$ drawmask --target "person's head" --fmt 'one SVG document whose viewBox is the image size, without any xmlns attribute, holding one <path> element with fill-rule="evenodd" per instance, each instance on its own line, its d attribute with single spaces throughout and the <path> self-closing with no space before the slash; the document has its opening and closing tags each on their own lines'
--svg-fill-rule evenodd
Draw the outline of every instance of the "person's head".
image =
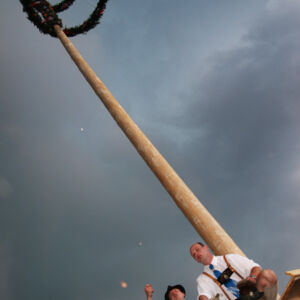
<svg viewBox="0 0 300 300">
<path fill-rule="evenodd" d="M 184 287 L 182 285 L 178 284 L 179 285 L 172 286 L 168 286 L 167 290 L 165 294 L 165 300 L 181 300 L 185 299 L 185 295 L 186 293 Z"/>
<path fill-rule="evenodd" d="M 197 242 L 197 243 L 192 244 L 190 248 L 190 253 L 193 258 L 198 262 L 204 265 L 208 265 L 211 263 L 213 256 L 209 249 L 207 245 L 202 244 L 201 242 Z"/>
</svg>

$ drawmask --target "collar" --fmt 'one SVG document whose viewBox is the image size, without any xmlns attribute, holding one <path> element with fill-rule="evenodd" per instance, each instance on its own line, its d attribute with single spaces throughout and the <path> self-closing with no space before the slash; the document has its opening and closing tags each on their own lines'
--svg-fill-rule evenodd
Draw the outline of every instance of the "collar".
<svg viewBox="0 0 300 300">
<path fill-rule="evenodd" d="M 215 265 L 217 263 L 217 259 L 216 256 L 213 256 L 213 258 L 210 264 L 207 264 L 209 265 L 204 265 L 204 268 L 208 268 L 208 270 L 210 265 L 211 264 Z"/>
<path fill-rule="evenodd" d="M 213 258 L 211 262 L 211 264 L 215 265 L 217 263 L 217 259 L 216 256 L 213 256 Z"/>
</svg>

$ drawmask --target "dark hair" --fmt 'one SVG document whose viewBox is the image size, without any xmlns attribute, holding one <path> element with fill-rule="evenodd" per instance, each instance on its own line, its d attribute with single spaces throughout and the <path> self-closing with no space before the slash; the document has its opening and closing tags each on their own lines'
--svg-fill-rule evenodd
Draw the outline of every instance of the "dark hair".
<svg viewBox="0 0 300 300">
<path fill-rule="evenodd" d="M 178 284 L 179 285 L 169 286 L 168 286 L 167 290 L 164 296 L 165 300 L 169 300 L 169 292 L 174 289 L 176 289 L 180 290 L 185 296 L 186 294 L 184 287 L 182 285 Z"/>
<path fill-rule="evenodd" d="M 197 244 L 201 245 L 202 247 L 206 246 L 201 242 L 197 242 Z"/>
</svg>

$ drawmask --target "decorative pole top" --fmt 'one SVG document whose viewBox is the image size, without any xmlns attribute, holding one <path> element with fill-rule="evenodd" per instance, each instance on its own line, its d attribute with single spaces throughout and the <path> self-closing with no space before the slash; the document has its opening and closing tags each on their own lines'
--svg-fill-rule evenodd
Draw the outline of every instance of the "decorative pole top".
<svg viewBox="0 0 300 300">
<path fill-rule="evenodd" d="M 57 4 L 52 6 L 48 1 L 44 0 L 39 1 L 33 0 L 20 0 L 23 6 L 23 10 L 27 13 L 29 19 L 42 33 L 51 35 L 53 37 L 57 37 L 56 33 L 54 29 L 54 25 L 58 25 L 62 28 L 62 22 L 57 13 L 61 12 L 69 8 L 76 0 L 66 0 L 62 1 Z M 64 33 L 69 37 L 72 37 L 78 34 L 86 33 L 97 25 L 105 9 L 108 0 L 99 0 L 96 7 L 89 17 L 80 25 L 72 27 L 67 27 L 63 28 Z"/>
</svg>

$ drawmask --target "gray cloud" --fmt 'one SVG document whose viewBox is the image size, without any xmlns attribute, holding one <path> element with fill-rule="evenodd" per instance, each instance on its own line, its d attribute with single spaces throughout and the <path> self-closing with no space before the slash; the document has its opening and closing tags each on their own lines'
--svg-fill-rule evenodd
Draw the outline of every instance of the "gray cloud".
<svg viewBox="0 0 300 300">
<path fill-rule="evenodd" d="M 11 194 L 13 190 L 12 186 L 8 180 L 2 177 L 0 177 L 0 198 L 9 198 L 9 197 Z"/>
<path fill-rule="evenodd" d="M 110 1 L 101 25 L 86 36 L 74 38 L 73 42 L 123 105 L 217 219 L 246 253 L 265 266 L 274 268 L 281 278 L 281 291 L 286 281 L 283 271 L 297 267 L 298 255 L 297 217 L 299 172 L 297 131 L 298 125 L 299 26 L 297 1 L 284 1 L 268 1 L 268 11 L 264 11 L 265 0 L 247 2 L 225 1 L 217 5 L 210 1 L 194 1 L 190 3 L 163 1 Z M 1 88 L 2 92 L 0 118 L 1 148 L 1 176 L 8 179 L 14 190 L 9 201 L 2 202 L 1 219 L 1 244 L 9 241 L 9 256 L 15 258 L 6 281 L 14 299 L 114 299 L 118 298 L 129 299 L 144 298 L 143 285 L 150 281 L 156 289 L 155 297 L 159 299 L 168 284 L 183 283 L 187 289 L 189 298 L 196 297 L 195 280 L 200 270 L 188 255 L 188 245 L 199 238 L 98 101 L 57 40 L 43 36 L 27 21 L 16 3 L 1 3 Z M 76 23 L 82 10 L 74 8 L 67 17 L 67 21 Z M 128 283 L 128 289 L 120 288 L 120 279 Z M 15 26 L 4 27 L 11 21 Z M 254 18 L 261 12 L 261 19 Z"/>
<path fill-rule="evenodd" d="M 186 127 L 184 133 L 188 136 L 183 147 L 184 153 L 190 160 L 183 162 L 190 172 L 194 172 L 191 179 L 194 190 L 204 198 L 204 203 L 210 207 L 214 216 L 229 226 L 228 230 L 235 236 L 247 253 L 267 265 L 277 268 L 281 271 L 285 268 L 295 268 L 300 257 L 297 251 L 298 235 L 294 228 L 298 227 L 298 221 L 293 215 L 299 206 L 298 187 L 297 187 L 299 164 L 298 154 L 299 102 L 300 91 L 298 82 L 300 70 L 299 49 L 299 3 L 290 1 L 288 7 L 281 11 L 282 4 L 270 2 L 268 14 L 244 37 L 242 46 L 212 56 L 210 71 L 201 82 L 189 89 L 190 93 L 183 96 L 188 99 L 189 104 L 183 114 L 179 114 L 171 121 L 179 127 Z M 272 249 L 283 243 L 288 244 L 293 250 L 289 251 L 288 259 L 281 259 L 282 253 L 275 254 Z"/>
<path fill-rule="evenodd" d="M 8 244 L 6 243 L 1 243 L 0 246 L 0 294 L 1 298 L 9 300 L 13 299 L 12 295 L 11 276 L 13 261 Z"/>
</svg>

